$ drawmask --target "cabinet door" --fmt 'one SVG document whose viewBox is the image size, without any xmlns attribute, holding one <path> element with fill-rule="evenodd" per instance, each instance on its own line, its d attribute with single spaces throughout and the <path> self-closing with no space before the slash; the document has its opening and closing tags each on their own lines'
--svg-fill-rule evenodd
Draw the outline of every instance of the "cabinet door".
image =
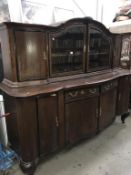
<svg viewBox="0 0 131 175">
<path fill-rule="evenodd" d="M 42 155 L 46 155 L 56 150 L 58 146 L 58 111 L 57 97 L 56 94 L 52 94 L 52 96 L 48 96 L 39 98 L 38 101 L 38 114 L 39 128 L 39 132 L 40 150 L 40 154 Z"/>
<path fill-rule="evenodd" d="M 86 42 L 85 38 L 86 26 L 82 24 L 78 24 L 76 25 L 71 25 L 69 28 L 69 26 L 63 30 L 55 31 L 51 33 L 50 34 L 49 40 L 50 46 L 50 72 L 51 76 L 59 76 L 62 74 L 68 75 L 71 74 L 76 74 L 84 71 L 85 53 L 85 47 L 83 46 L 86 46 L 85 42 Z"/>
<path fill-rule="evenodd" d="M 108 125 L 112 123 L 115 118 L 116 109 L 117 89 L 115 88 L 113 89 L 112 89 L 103 93 L 101 93 L 100 100 L 100 109 L 99 124 L 99 130 L 101 130 L 108 126 Z"/>
<path fill-rule="evenodd" d="M 66 110 L 65 108 L 66 116 L 66 130 L 67 142 L 71 144 L 72 144 L 78 141 L 84 137 L 90 136 L 95 134 L 97 130 L 97 118 L 98 112 L 97 114 L 98 108 L 98 97 L 92 97 L 94 98 L 90 98 L 76 101 L 72 102 L 66 104 Z"/>
<path fill-rule="evenodd" d="M 120 115 L 128 111 L 129 100 L 129 96 L 130 84 L 129 76 L 126 76 L 119 79 L 118 93 L 117 106 L 117 115 Z"/>
<path fill-rule="evenodd" d="M 96 27 L 92 25 L 90 25 L 89 28 L 89 41 L 88 56 L 87 69 L 88 71 L 92 71 L 106 69 L 111 67 L 111 47 L 112 41 L 108 34 L 99 28 Z"/>
<path fill-rule="evenodd" d="M 19 81 L 33 80 L 38 79 L 44 79 L 47 75 L 47 63 L 45 47 L 46 45 L 45 36 L 46 35 L 41 32 L 37 32 L 19 31 L 15 31 L 15 32 L 16 52 L 18 68 L 18 77 Z"/>
</svg>

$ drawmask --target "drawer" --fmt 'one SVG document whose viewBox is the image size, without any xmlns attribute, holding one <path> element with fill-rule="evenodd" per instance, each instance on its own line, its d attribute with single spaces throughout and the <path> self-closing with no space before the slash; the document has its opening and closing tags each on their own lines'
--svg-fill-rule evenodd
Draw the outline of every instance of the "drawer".
<svg viewBox="0 0 131 175">
<path fill-rule="evenodd" d="M 82 98 L 95 96 L 99 95 L 99 87 L 98 86 L 96 87 L 97 86 L 93 87 L 87 88 L 78 89 L 67 91 L 65 93 L 65 99 L 66 101 L 72 99 Z"/>
<path fill-rule="evenodd" d="M 101 84 L 101 92 L 103 93 L 117 87 L 118 85 L 118 81 L 116 80 L 112 80 L 114 81 L 110 81 L 106 83 L 105 82 L 102 86 Z"/>
</svg>

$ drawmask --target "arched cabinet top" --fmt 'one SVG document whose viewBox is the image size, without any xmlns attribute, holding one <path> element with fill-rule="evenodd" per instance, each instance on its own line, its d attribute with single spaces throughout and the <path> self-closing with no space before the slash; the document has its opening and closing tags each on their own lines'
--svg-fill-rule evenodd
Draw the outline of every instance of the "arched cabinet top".
<svg viewBox="0 0 131 175">
<path fill-rule="evenodd" d="M 73 18 L 69 20 L 57 23 L 55 23 L 50 25 L 34 24 L 25 23 L 11 22 L 4 22 L 0 24 L 0 27 L 6 26 L 9 27 L 14 27 L 12 26 L 17 27 L 24 28 L 26 27 L 27 29 L 32 28 L 39 28 L 49 30 L 54 29 L 52 30 L 56 29 L 60 29 L 62 28 L 62 29 L 74 24 L 81 24 L 90 25 L 90 24 L 95 26 L 101 29 L 102 30 L 104 30 L 104 32 L 108 32 L 106 33 L 111 34 L 109 30 L 101 23 L 97 21 L 92 19 L 93 18 L 87 17 L 83 17 L 85 18 Z"/>
</svg>

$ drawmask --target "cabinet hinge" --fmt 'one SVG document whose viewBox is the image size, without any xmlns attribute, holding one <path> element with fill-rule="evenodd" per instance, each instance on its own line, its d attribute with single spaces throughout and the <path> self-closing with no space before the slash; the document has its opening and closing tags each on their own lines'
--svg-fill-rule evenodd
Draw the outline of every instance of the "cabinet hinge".
<svg viewBox="0 0 131 175">
<path fill-rule="evenodd" d="M 119 93 L 118 99 L 120 102 L 121 96 L 121 94 Z"/>
<path fill-rule="evenodd" d="M 59 123 L 58 116 L 56 116 L 56 127 L 59 127 Z"/>
<path fill-rule="evenodd" d="M 99 116 L 99 111 L 97 107 L 96 109 L 96 118 L 100 117 Z"/>
<path fill-rule="evenodd" d="M 99 113 L 101 118 L 102 112 L 102 110 L 100 106 L 100 112 Z"/>
<path fill-rule="evenodd" d="M 43 52 L 43 60 L 47 60 L 46 54 L 47 53 Z"/>
</svg>

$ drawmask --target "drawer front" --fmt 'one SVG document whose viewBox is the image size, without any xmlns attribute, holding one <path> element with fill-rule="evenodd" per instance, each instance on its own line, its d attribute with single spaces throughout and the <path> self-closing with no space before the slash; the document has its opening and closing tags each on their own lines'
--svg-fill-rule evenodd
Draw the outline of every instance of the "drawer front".
<svg viewBox="0 0 131 175">
<path fill-rule="evenodd" d="M 97 86 L 98 87 L 94 87 L 86 88 L 78 89 L 67 91 L 65 93 L 65 100 L 67 101 L 72 99 L 83 98 L 87 97 L 98 96 L 99 94 L 99 87 Z"/>
<path fill-rule="evenodd" d="M 114 80 L 103 84 L 102 86 L 101 84 L 101 92 L 103 93 L 117 87 L 118 85 L 118 81 L 116 80 Z"/>
</svg>

